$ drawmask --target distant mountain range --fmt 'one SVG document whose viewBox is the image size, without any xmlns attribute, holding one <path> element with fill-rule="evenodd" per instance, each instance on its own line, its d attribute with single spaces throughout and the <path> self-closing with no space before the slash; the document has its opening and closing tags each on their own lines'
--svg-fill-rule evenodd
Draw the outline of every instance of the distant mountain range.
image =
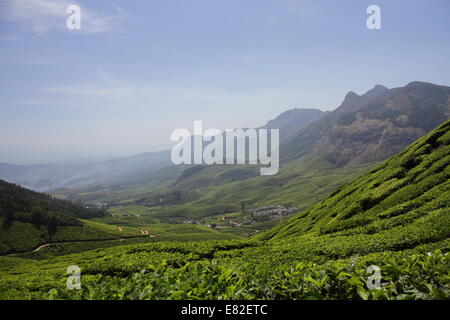
<svg viewBox="0 0 450 320">
<path fill-rule="evenodd" d="M 47 191 L 62 188 L 80 188 L 98 184 L 118 183 L 131 179 L 133 180 L 155 172 L 170 164 L 170 151 L 160 151 L 141 154 L 133 156 L 96 162 L 91 162 L 80 164 L 54 164 L 32 165 L 17 165 L 5 163 L 0 163 L 0 178 L 10 182 L 16 183 L 28 188 L 39 191 Z"/>
<path fill-rule="evenodd" d="M 442 86 L 421 82 L 412 82 L 405 87 L 390 89 L 378 85 L 361 96 L 349 91 L 340 107 L 300 130 L 298 134 L 282 146 L 281 154 L 284 159 L 292 159 L 312 151 L 322 156 L 327 160 L 339 166 L 364 163 L 374 161 L 379 161 L 389 158 L 446 120 L 450 119 L 450 87 Z"/>
<path fill-rule="evenodd" d="M 384 160 L 397 153 L 441 123 L 450 118 L 450 87 L 421 82 L 412 82 L 404 87 L 389 89 L 381 85 L 377 85 L 362 95 L 358 95 L 350 90 L 339 107 L 330 112 L 323 112 L 317 109 L 290 109 L 260 128 L 279 128 L 281 141 L 280 154 L 282 166 L 307 154 L 314 154 L 339 167 Z M 148 185 L 155 186 L 163 182 L 175 181 L 187 166 L 173 166 L 170 160 L 170 150 L 163 151 L 104 161 L 80 164 L 20 166 L 11 164 L 0 163 L 0 178 L 39 191 L 49 191 L 63 188 L 72 189 L 95 188 L 99 186 L 115 189 L 124 189 L 130 186 Z M 243 179 L 255 176 L 244 174 Z"/>
</svg>

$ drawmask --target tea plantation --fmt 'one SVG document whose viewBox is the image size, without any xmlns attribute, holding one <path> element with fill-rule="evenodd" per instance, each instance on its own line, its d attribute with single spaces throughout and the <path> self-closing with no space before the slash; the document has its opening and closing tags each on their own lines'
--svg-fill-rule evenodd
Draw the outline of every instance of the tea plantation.
<svg viewBox="0 0 450 320">
<path fill-rule="evenodd" d="M 214 240 L 195 242 L 162 241 L 151 243 L 134 243 L 111 247 L 105 247 L 57 256 L 0 256 L 0 299 L 450 299 L 450 147 L 450 120 L 400 153 L 373 169 L 366 174 L 339 188 L 322 201 L 270 230 L 248 240 Z M 81 290 L 66 289 L 67 268 L 71 264 L 81 268 Z M 372 286 L 372 271 L 374 267 L 380 272 L 380 285 Z"/>
</svg>

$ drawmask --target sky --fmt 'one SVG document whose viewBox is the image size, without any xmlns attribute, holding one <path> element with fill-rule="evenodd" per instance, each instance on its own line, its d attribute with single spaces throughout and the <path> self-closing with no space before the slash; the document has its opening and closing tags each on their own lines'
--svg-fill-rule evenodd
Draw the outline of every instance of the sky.
<svg viewBox="0 0 450 320">
<path fill-rule="evenodd" d="M 351 0 L 345 1 L 323 0 L 101 0 L 78 1 L 66 0 L 0 0 L 0 162 L 23 164 L 103 159 L 165 149 L 171 145 L 170 134 L 179 127 L 193 131 L 193 120 L 202 120 L 205 128 L 259 127 L 282 112 L 295 107 L 331 110 L 339 105 L 349 90 L 361 94 L 379 83 L 390 88 L 405 85 L 412 81 L 423 81 L 450 86 L 450 0 Z M 67 7 L 76 3 L 81 9 L 81 30 L 71 30 L 66 27 Z M 369 30 L 366 25 L 368 5 L 378 5 L 381 10 L 381 30 Z"/>
</svg>

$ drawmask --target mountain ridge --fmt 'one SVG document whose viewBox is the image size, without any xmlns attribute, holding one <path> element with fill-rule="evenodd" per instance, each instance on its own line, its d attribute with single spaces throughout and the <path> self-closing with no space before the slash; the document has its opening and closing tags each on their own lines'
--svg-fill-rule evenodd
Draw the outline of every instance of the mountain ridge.
<svg viewBox="0 0 450 320">
<path fill-rule="evenodd" d="M 440 123 L 450 118 L 450 87 L 436 85 L 429 83 L 414 81 L 405 86 L 391 89 L 383 88 L 377 86 L 360 96 L 352 92 L 348 93 L 339 107 L 333 111 L 302 129 L 299 134 L 283 146 L 282 158 L 286 160 L 293 159 L 307 152 L 314 152 L 324 157 L 329 161 L 339 166 L 357 164 L 366 162 L 383 160 L 393 155 L 435 127 Z"/>
</svg>

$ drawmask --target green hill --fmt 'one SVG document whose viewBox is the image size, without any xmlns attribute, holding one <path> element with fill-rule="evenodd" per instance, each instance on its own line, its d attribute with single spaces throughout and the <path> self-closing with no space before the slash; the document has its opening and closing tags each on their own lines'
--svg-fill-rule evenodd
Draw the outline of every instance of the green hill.
<svg viewBox="0 0 450 320">
<path fill-rule="evenodd" d="M 31 251 L 45 244 L 53 243 L 116 239 L 120 237 L 135 237 L 139 235 L 137 228 L 124 227 L 120 232 L 117 227 L 80 219 L 105 217 L 110 215 L 101 210 L 85 208 L 65 200 L 56 199 L 49 195 L 38 193 L 1 180 L 0 181 L 0 255 Z"/>
<path fill-rule="evenodd" d="M 335 235 L 378 234 L 382 232 L 394 235 L 397 230 L 405 236 L 404 241 L 406 246 L 414 246 L 428 241 L 432 242 L 448 237 L 450 233 L 450 147 L 450 121 L 447 121 L 431 133 L 415 142 L 403 152 L 376 167 L 356 180 L 341 187 L 322 201 L 269 231 L 258 236 L 259 239 L 283 239 L 289 237 L 310 234 L 320 235 L 331 234 Z M 411 234 L 403 233 L 410 229 Z"/>
<path fill-rule="evenodd" d="M 48 224 L 51 218 L 56 219 L 58 225 L 72 225 L 76 224 L 76 218 L 88 218 L 99 217 L 109 215 L 102 210 L 92 209 L 88 209 L 68 201 L 56 199 L 49 195 L 35 192 L 7 182 L 0 180 L 0 216 L 7 219 L 34 223 L 39 224 Z"/>
<path fill-rule="evenodd" d="M 284 130 L 280 148 L 281 166 L 277 176 L 260 176 L 258 166 L 217 165 L 207 166 L 196 165 L 179 172 L 178 177 L 172 181 L 168 180 L 158 186 L 150 186 L 142 182 L 131 186 L 125 184 L 114 190 L 93 189 L 70 192 L 71 199 L 88 202 L 96 201 L 107 202 L 113 208 L 108 211 L 114 214 L 119 211 L 130 216 L 142 212 L 146 220 L 161 223 L 178 223 L 193 219 L 200 224 L 216 226 L 219 231 L 247 236 L 270 229 L 296 211 L 292 209 L 288 214 L 255 216 L 251 213 L 268 206 L 280 206 L 304 210 L 321 200 L 338 187 L 356 178 L 380 162 L 394 155 L 447 119 L 450 114 L 450 88 L 422 82 L 412 82 L 404 87 L 389 89 L 378 85 L 364 94 L 348 93 L 339 107 L 333 111 L 325 113 L 306 109 L 291 109 L 268 123 L 264 127 Z"/>
<path fill-rule="evenodd" d="M 17 257 L 0 257 L 0 299 L 448 299 L 450 295 L 449 275 L 450 227 L 449 205 L 450 173 L 450 120 L 414 143 L 401 153 L 333 192 L 328 197 L 271 230 L 248 240 L 185 242 L 175 241 L 124 245 L 107 248 L 100 246 L 70 254 L 38 260 L 32 255 Z M 82 290 L 66 289 L 67 266 L 74 264 L 82 269 Z M 368 271 L 375 266 L 379 268 L 382 278 L 378 288 L 368 287 Z M 114 222 L 117 217 L 96 218 Z"/>
<path fill-rule="evenodd" d="M 197 225 L 171 225 L 146 223 L 146 221 L 121 219 L 114 218 L 102 210 L 84 208 L 69 201 L 56 199 L 49 195 L 38 193 L 0 180 L 0 255 L 30 252 L 40 247 L 51 245 L 55 250 L 44 249 L 54 254 L 63 254 L 69 252 L 77 252 L 94 248 L 122 244 L 116 240 L 124 241 L 132 239 L 139 242 L 151 242 L 168 240 L 175 241 L 188 241 L 220 239 L 235 239 L 235 236 L 223 234 L 209 228 Z M 88 218 L 98 221 L 84 220 Z"/>
<path fill-rule="evenodd" d="M 25 252 L 33 250 L 43 245 L 51 243 L 60 243 L 113 240 L 120 238 L 139 238 L 139 228 L 124 226 L 120 229 L 116 226 L 84 220 L 79 218 L 102 218 L 110 215 L 101 210 L 84 208 L 69 201 L 56 199 L 49 195 L 38 193 L 4 181 L 0 180 L 0 254 L 8 254 Z"/>
</svg>

